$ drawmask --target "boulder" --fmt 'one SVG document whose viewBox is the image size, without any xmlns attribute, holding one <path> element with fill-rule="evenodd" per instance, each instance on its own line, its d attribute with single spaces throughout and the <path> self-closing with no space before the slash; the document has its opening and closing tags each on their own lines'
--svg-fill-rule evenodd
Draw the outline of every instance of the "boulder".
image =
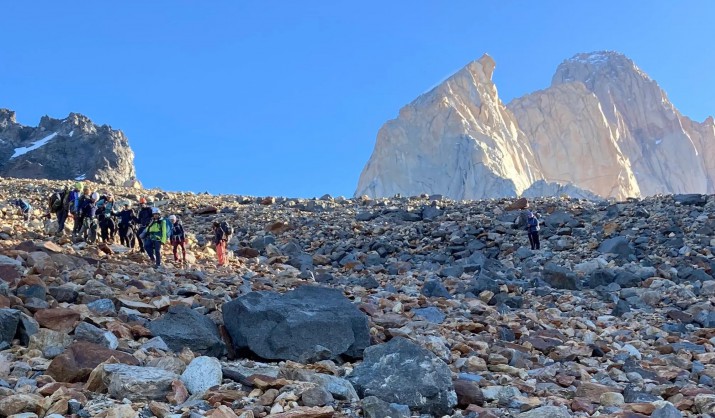
<svg viewBox="0 0 715 418">
<path fill-rule="evenodd" d="M 120 363 L 135 365 L 139 364 L 138 360 L 131 355 L 118 351 L 109 349 L 99 345 L 86 342 L 76 342 L 71 345 L 61 354 L 53 359 L 47 370 L 47 374 L 51 376 L 58 381 L 72 383 L 85 381 L 94 368 L 107 360 L 111 357 L 115 357 Z"/>
<path fill-rule="evenodd" d="M 598 248 L 598 251 L 602 253 L 611 253 L 616 255 L 622 258 L 626 258 L 630 255 L 635 253 L 627 238 L 625 237 L 616 237 L 614 238 L 610 238 L 603 241 Z"/>
<path fill-rule="evenodd" d="M 205 393 L 210 388 L 221 384 L 223 375 L 220 362 L 215 358 L 211 357 L 201 356 L 192 360 L 181 376 L 181 380 L 192 395 L 200 395 Z"/>
<path fill-rule="evenodd" d="M 282 359 L 303 362 L 332 358 L 344 355 L 354 358 L 360 358 L 364 349 L 369 346 L 370 340 L 367 316 L 348 300 L 340 290 L 312 286 L 303 286 L 282 295 L 275 292 L 263 291 L 249 293 L 225 304 L 223 308 L 223 317 L 226 328 L 236 350 L 248 350 L 265 359 Z"/>
<path fill-rule="evenodd" d="M 149 323 L 148 328 L 155 336 L 159 336 L 174 352 L 180 352 L 185 346 L 202 355 L 218 357 L 224 354 L 225 346 L 220 337 L 217 325 L 207 317 L 186 306 L 179 305 L 170 307 L 167 313 L 162 317 Z"/>
<path fill-rule="evenodd" d="M 74 336 L 77 341 L 84 341 L 100 345 L 112 349 L 116 349 L 118 346 L 118 339 L 114 334 L 108 331 L 104 330 L 86 322 L 80 322 L 74 330 Z"/>
<path fill-rule="evenodd" d="M 12 341 L 15 336 L 20 319 L 20 311 L 13 309 L 0 309 L 0 347 L 6 344 L 8 346 L 12 344 Z"/>
<path fill-rule="evenodd" d="M 530 411 L 519 414 L 515 417 L 520 418 L 570 418 L 571 414 L 565 408 L 553 406 L 543 406 L 534 409 Z"/>
<path fill-rule="evenodd" d="M 43 412 L 43 397 L 33 394 L 15 394 L 13 395 L 0 397 L 0 416 L 9 416 L 22 413 L 30 413 L 39 414 Z"/>
<path fill-rule="evenodd" d="M 74 310 L 66 308 L 52 308 L 50 309 L 45 309 L 37 311 L 34 317 L 40 325 L 42 327 L 54 330 L 60 332 L 68 333 L 74 329 L 76 324 L 80 318 L 80 313 Z"/>
<path fill-rule="evenodd" d="M 126 398 L 133 401 L 162 400 L 166 399 L 166 395 L 170 393 L 173 381 L 179 379 L 179 376 L 163 369 L 152 367 L 142 367 L 123 364 L 106 364 L 103 366 L 104 374 L 103 380 L 108 389 L 109 395 L 116 399 L 122 399 Z"/>
<path fill-rule="evenodd" d="M 356 367 L 349 378 L 361 397 L 375 396 L 386 402 L 405 404 L 412 409 L 424 414 L 440 416 L 451 413 L 452 409 L 457 403 L 457 397 L 453 387 L 450 370 L 446 364 L 431 352 L 401 337 L 397 337 L 384 344 L 373 346 L 365 350 L 363 362 Z"/>
<path fill-rule="evenodd" d="M 551 263 L 547 263 L 544 268 L 542 275 L 544 281 L 554 288 L 560 289 L 575 290 L 581 289 L 581 285 L 580 281 L 574 272 L 564 267 Z"/>
<path fill-rule="evenodd" d="M 389 403 L 382 400 L 375 396 L 367 396 L 362 401 L 362 410 L 364 418 L 410 418 L 411 416 L 410 410 L 408 406 L 394 403 Z"/>
</svg>

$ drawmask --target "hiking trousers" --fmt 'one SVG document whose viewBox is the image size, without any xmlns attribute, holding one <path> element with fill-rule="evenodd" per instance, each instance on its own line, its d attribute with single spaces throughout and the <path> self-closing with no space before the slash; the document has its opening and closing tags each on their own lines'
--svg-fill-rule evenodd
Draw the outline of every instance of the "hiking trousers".
<svg viewBox="0 0 715 418">
<path fill-rule="evenodd" d="M 154 262 L 158 268 L 161 264 L 161 252 L 162 242 L 159 240 L 146 239 L 145 244 L 145 248 L 148 255 L 152 262 Z"/>
<path fill-rule="evenodd" d="M 172 241 L 174 261 L 175 260 L 176 261 L 181 261 L 185 263 L 186 261 L 186 257 L 185 242 L 183 241 Z M 183 259 L 179 260 L 178 254 L 178 251 L 177 251 L 180 246 L 182 254 L 182 258 Z"/>
<path fill-rule="evenodd" d="M 107 242 L 110 238 L 113 240 L 116 233 L 115 222 L 111 219 L 104 219 L 100 225 L 101 231 L 101 235 L 104 242 Z"/>
<path fill-rule="evenodd" d="M 133 247 L 130 242 L 128 235 L 129 228 L 129 224 L 124 224 L 120 223 L 118 226 L 118 231 L 120 239 L 120 244 L 125 246 L 129 248 Z"/>
<path fill-rule="evenodd" d="M 534 231 L 532 232 L 528 232 L 529 241 L 531 246 L 532 251 L 533 250 L 538 249 L 536 250 L 540 249 L 539 231 Z"/>
<path fill-rule="evenodd" d="M 68 216 L 68 211 L 64 209 L 61 209 L 61 210 L 57 212 L 58 230 L 58 234 L 64 231 L 65 225 L 66 220 Z"/>
<path fill-rule="evenodd" d="M 218 265 L 223 267 L 226 263 L 226 241 L 224 240 L 220 240 L 218 244 L 216 244 L 216 250 L 218 261 Z"/>
</svg>

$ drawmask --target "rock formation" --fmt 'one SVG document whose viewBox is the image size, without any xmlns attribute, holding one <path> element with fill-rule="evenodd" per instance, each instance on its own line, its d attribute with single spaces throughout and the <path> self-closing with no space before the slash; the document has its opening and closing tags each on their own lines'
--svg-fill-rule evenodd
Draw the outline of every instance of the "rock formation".
<svg viewBox="0 0 715 418">
<path fill-rule="evenodd" d="M 579 54 L 561 64 L 552 79 L 552 87 L 567 83 L 580 82 L 598 98 L 604 115 L 623 154 L 629 161 L 642 195 L 651 195 L 659 193 L 706 193 L 707 189 L 707 177 L 702 158 L 688 133 L 683 127 L 680 114 L 657 83 L 636 66 L 634 62 L 621 54 L 613 52 L 598 52 L 587 54 Z M 591 143 L 593 138 L 584 135 L 582 140 Z M 710 138 L 715 144 L 715 137 Z M 576 164 L 583 162 L 576 160 Z"/>
<path fill-rule="evenodd" d="M 414 195 L 422 193 L 440 194 L 457 199 L 467 199 L 511 196 L 522 193 L 539 180 L 556 186 L 544 188 L 542 183 L 529 191 L 558 191 L 563 184 L 604 197 L 622 198 L 667 193 L 715 193 L 715 130 L 712 117 L 700 124 L 679 113 L 662 89 L 628 58 L 615 52 L 597 52 L 577 55 L 563 62 L 557 69 L 549 88 L 514 100 L 504 107 L 490 78 L 495 63 L 487 56 L 469 65 L 401 110 L 398 118 L 386 123 L 379 132 L 374 152 L 360 177 L 356 195 L 391 196 L 395 194 Z"/>
<path fill-rule="evenodd" d="M 541 176 L 525 137 L 519 129 L 513 116 L 500 100 L 492 78 L 495 61 L 486 55 L 471 63 L 439 85 L 400 110 L 399 118 L 388 122 L 380 129 L 373 155 L 361 175 L 356 194 L 373 196 L 412 195 L 423 193 L 436 193 L 458 199 L 476 199 L 487 196 L 516 196 Z"/>
<path fill-rule="evenodd" d="M 5 109 L 0 109 L 0 176 L 20 178 L 41 178 L 59 180 L 90 180 L 108 184 L 120 185 L 137 179 L 133 163 L 134 155 L 123 133 L 106 125 L 97 126 L 83 115 L 72 113 L 65 119 L 54 119 L 46 116 L 41 119 L 39 126 L 35 128 L 16 123 L 15 112 Z"/>
</svg>

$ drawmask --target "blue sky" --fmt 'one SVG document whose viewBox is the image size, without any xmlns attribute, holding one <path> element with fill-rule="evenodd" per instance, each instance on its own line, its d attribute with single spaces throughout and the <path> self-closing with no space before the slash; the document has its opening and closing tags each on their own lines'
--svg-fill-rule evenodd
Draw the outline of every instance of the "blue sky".
<svg viewBox="0 0 715 418">
<path fill-rule="evenodd" d="M 145 186 L 180 191 L 291 196 L 352 195 L 360 173 L 373 150 L 378 129 L 410 101 L 485 52 L 496 59 L 495 81 L 503 102 L 548 86 L 558 63 L 579 52 L 614 50 L 624 53 L 660 84 L 681 112 L 699 121 L 715 113 L 714 1 L 684 1 L 489 1 L 257 1 L 215 0 L 208 2 L 184 1 L 45 1 L 4 2 L 0 49 L 0 106 L 15 110 L 20 123 L 35 126 L 44 114 L 63 119 L 70 111 L 85 114 L 95 122 L 123 130 L 135 152 L 138 176 Z"/>
</svg>

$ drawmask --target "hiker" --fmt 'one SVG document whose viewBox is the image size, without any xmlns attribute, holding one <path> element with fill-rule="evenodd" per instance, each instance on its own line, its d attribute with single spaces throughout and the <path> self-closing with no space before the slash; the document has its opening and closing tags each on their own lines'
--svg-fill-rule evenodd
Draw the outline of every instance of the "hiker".
<svg viewBox="0 0 715 418">
<path fill-rule="evenodd" d="M 73 231 L 73 235 L 79 235 L 84 223 L 84 208 L 90 203 L 91 199 L 91 191 L 89 187 L 84 187 L 80 196 L 78 200 L 77 207 L 77 213 L 74 220 L 75 224 Z"/>
<path fill-rule="evenodd" d="M 81 215 L 82 225 L 79 234 L 86 242 L 91 243 L 96 242 L 97 224 L 96 220 L 97 202 L 99 199 L 98 193 L 94 192 L 89 197 L 83 204 Z"/>
<path fill-rule="evenodd" d="M 218 260 L 218 266 L 220 267 L 226 265 L 227 260 L 226 257 L 226 249 L 227 243 L 232 233 L 232 229 L 225 220 L 220 222 L 217 221 L 213 223 L 214 240 L 213 240 L 216 247 L 216 251 Z"/>
<path fill-rule="evenodd" d="M 166 242 L 167 238 L 166 224 L 160 217 L 160 211 L 157 207 L 152 207 L 152 219 L 145 230 L 144 237 L 144 246 L 151 261 L 154 262 L 157 268 L 161 267 L 161 246 Z"/>
<path fill-rule="evenodd" d="M 16 199 L 14 203 L 16 205 L 23 216 L 23 219 L 27 222 L 29 222 L 31 215 L 32 210 L 32 206 L 24 199 Z"/>
<path fill-rule="evenodd" d="M 539 250 L 540 248 L 539 232 L 540 228 L 539 225 L 539 221 L 536 214 L 532 211 L 528 211 L 527 216 L 526 227 L 530 244 L 532 250 Z"/>
<path fill-rule="evenodd" d="M 116 224 L 112 216 L 115 215 L 114 210 L 115 201 L 112 193 L 109 193 L 105 196 L 101 197 L 98 203 L 98 218 L 101 231 L 101 235 L 103 242 L 113 242 L 116 232 Z"/>
<path fill-rule="evenodd" d="M 170 240 L 173 250 L 174 261 L 179 261 L 185 265 L 186 263 L 185 236 L 185 232 L 183 226 L 181 222 L 176 215 L 171 215 L 169 219 L 172 225 L 172 232 Z M 180 246 L 182 255 L 181 261 L 178 256 L 177 251 Z"/>
<path fill-rule="evenodd" d="M 51 218 L 51 214 L 56 213 L 58 225 L 57 235 L 61 235 L 64 230 L 65 222 L 69 213 L 69 205 L 70 192 L 69 187 L 66 186 L 60 191 L 53 192 L 48 199 L 48 211 L 46 215 L 47 218 Z"/>
<path fill-rule="evenodd" d="M 118 230 L 121 244 L 131 249 L 134 249 L 135 237 L 132 224 L 138 221 L 132 209 L 130 208 L 128 203 L 124 203 L 122 210 L 115 215 L 118 217 Z"/>
<path fill-rule="evenodd" d="M 144 244 L 143 233 L 146 228 L 152 220 L 153 216 L 151 207 L 147 205 L 147 200 L 142 196 L 139 201 L 140 205 L 140 209 L 137 218 L 138 224 L 137 235 L 140 239 L 139 240 L 140 251 L 146 251 Z"/>
<path fill-rule="evenodd" d="M 74 222 L 73 234 L 79 231 L 78 222 L 80 217 L 79 210 L 79 203 L 82 193 L 84 187 L 81 182 L 76 182 L 72 190 L 70 191 L 68 201 L 68 213 L 73 216 Z"/>
</svg>

